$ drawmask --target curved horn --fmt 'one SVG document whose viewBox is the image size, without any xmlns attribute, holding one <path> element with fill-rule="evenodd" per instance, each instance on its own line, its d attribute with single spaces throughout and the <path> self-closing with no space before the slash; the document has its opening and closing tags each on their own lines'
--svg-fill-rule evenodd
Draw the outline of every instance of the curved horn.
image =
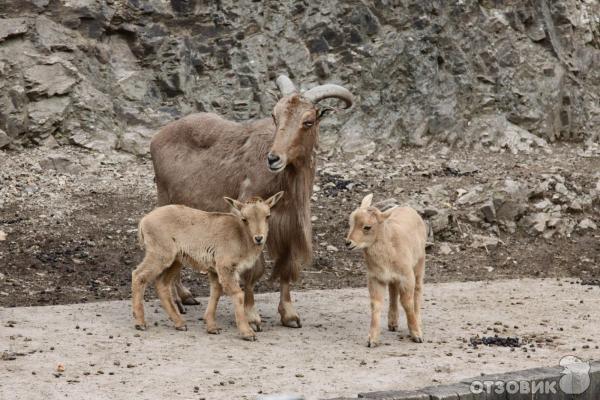
<svg viewBox="0 0 600 400">
<path fill-rule="evenodd" d="M 337 98 L 345 102 L 345 108 L 350 108 L 353 103 L 353 96 L 351 92 L 343 87 L 338 85 L 332 84 L 325 84 L 313 88 L 303 93 L 303 97 L 309 100 L 315 104 L 324 99 L 329 98 Z"/>
<path fill-rule="evenodd" d="M 293 93 L 297 92 L 297 90 L 295 86 L 291 80 L 286 76 L 285 75 L 281 75 L 277 78 L 276 83 L 278 87 L 281 92 L 282 96 L 287 96 L 292 94 Z"/>
</svg>

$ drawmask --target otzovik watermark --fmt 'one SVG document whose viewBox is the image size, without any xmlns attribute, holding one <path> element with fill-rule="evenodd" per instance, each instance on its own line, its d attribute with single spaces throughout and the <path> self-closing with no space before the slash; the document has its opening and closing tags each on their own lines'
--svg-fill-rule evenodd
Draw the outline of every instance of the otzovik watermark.
<svg viewBox="0 0 600 400">
<path fill-rule="evenodd" d="M 536 394 L 543 395 L 563 393 L 568 394 L 582 394 L 590 387 L 590 364 L 574 356 L 566 356 L 561 359 L 559 364 L 563 369 L 561 378 L 557 381 L 545 380 L 536 381 L 522 380 L 510 380 L 506 381 L 496 380 L 477 380 L 472 382 L 470 386 L 471 393 L 476 394 L 480 394 L 484 393 L 489 394 Z"/>
</svg>

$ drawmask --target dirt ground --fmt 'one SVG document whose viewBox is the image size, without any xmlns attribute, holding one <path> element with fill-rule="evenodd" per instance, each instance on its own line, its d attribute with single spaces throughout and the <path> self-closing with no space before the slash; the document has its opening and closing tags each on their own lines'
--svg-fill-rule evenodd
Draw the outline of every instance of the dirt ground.
<svg viewBox="0 0 600 400">
<path fill-rule="evenodd" d="M 304 318 L 303 329 L 284 328 L 279 324 L 276 311 L 277 295 L 273 293 L 258 295 L 257 305 L 266 323 L 256 342 L 245 342 L 237 336 L 230 300 L 224 299 L 218 310 L 218 320 L 224 331 L 219 335 L 208 335 L 200 319 L 203 306 L 187 314 L 188 332 L 176 331 L 157 302 L 146 302 L 149 330 L 142 332 L 134 330 L 130 304 L 123 301 L 55 306 L 0 309 L 0 352 L 0 397 L 15 400 L 73 398 L 100 399 L 254 399 L 258 394 L 291 393 L 303 394 L 307 400 L 343 396 L 356 396 L 358 392 L 385 390 L 407 390 L 490 374 L 543 366 L 557 366 L 562 357 L 573 354 L 584 361 L 600 359 L 600 287 L 584 286 L 571 279 L 519 279 L 425 285 L 423 315 L 425 343 L 417 345 L 408 339 L 404 315 L 400 321 L 400 332 L 388 332 L 385 312 L 382 318 L 382 344 L 375 348 L 365 347 L 369 320 L 368 294 L 365 288 L 297 292 L 298 310 Z M 516 347 L 474 345 L 478 340 L 495 335 L 519 339 Z M 204 307 L 208 299 L 200 299 Z"/>
<path fill-rule="evenodd" d="M 313 264 L 307 267 L 294 290 L 358 287 L 365 285 L 365 267 L 360 254 L 345 251 L 344 244 L 348 215 L 366 193 L 375 192 L 375 201 L 393 198 L 402 204 L 418 199 L 425 205 L 449 214 L 448 223 L 434 234 L 428 253 L 426 279 L 428 283 L 526 277 L 577 277 L 587 282 L 600 283 L 600 230 L 578 228 L 585 218 L 600 227 L 600 155 L 584 153 L 580 144 L 561 144 L 553 147 L 552 153 L 518 154 L 448 149 L 442 146 L 422 148 L 381 149 L 368 156 L 354 156 L 321 152 L 312 206 L 315 251 Z M 135 242 L 138 219 L 155 205 L 155 192 L 151 162 L 122 153 L 106 155 L 91 153 L 76 147 L 62 147 L 58 149 L 28 149 L 18 153 L 0 152 L 0 231 L 7 236 L 0 244 L 0 306 L 10 307 L 127 299 L 130 294 L 130 274 L 143 255 Z M 573 221 L 568 236 L 557 234 L 547 238 L 519 226 L 513 233 L 496 224 L 474 221 L 472 217 L 480 205 L 461 204 L 460 194 L 481 187 L 484 194 L 509 179 L 533 186 L 550 176 L 560 175 L 571 197 L 586 196 L 587 202 L 575 210 L 564 205 L 560 220 Z M 186 283 L 197 296 L 208 295 L 207 279 L 187 270 Z M 275 290 L 277 286 L 264 276 L 257 289 L 262 292 Z M 496 245 L 478 245 L 475 237 L 492 237 L 501 241 Z M 564 200 L 556 192 L 545 195 L 555 208 Z M 427 200 L 432 188 L 442 192 L 443 196 Z M 534 208 L 535 199 L 527 207 Z"/>
</svg>

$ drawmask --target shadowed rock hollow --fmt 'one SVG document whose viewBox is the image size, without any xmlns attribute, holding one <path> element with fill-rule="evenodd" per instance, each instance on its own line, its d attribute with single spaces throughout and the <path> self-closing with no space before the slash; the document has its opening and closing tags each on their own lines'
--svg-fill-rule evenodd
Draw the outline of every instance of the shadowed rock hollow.
<svg viewBox="0 0 600 400">
<path fill-rule="evenodd" d="M 148 140 L 157 127 L 175 118 L 196 111 L 214 111 L 238 120 L 268 115 L 275 100 L 266 91 L 275 90 L 274 77 L 286 72 L 304 89 L 323 82 L 343 83 L 358 96 L 355 112 L 337 114 L 323 124 L 324 146 L 340 143 L 344 150 L 351 151 L 378 143 L 402 143 L 424 144 L 434 138 L 450 143 L 519 148 L 518 144 L 544 146 L 548 140 L 598 140 L 600 121 L 600 3 L 591 0 L 473 1 L 450 2 L 411 0 L 336 0 L 312 5 L 307 1 L 275 1 L 121 0 L 3 0 L 0 6 L 0 147 L 73 143 L 102 152 L 115 148 L 138 154 L 147 154 Z"/>
</svg>

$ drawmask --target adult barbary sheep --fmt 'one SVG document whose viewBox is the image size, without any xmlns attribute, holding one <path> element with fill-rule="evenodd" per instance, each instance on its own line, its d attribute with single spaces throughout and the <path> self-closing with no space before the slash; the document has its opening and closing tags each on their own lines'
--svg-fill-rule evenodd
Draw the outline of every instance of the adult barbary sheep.
<svg viewBox="0 0 600 400">
<path fill-rule="evenodd" d="M 279 192 L 265 201 L 256 198 L 244 203 L 225 197 L 226 202 L 231 205 L 232 213 L 206 212 L 179 205 L 170 205 L 157 208 L 141 219 L 139 226 L 139 239 L 145 250 L 145 258 L 132 273 L 132 294 L 133 312 L 137 329 L 146 329 L 144 314 L 143 299 L 146 285 L 155 281 L 157 292 L 163 307 L 175 325 L 176 329 L 187 330 L 185 321 L 177 309 L 172 295 L 173 279 L 179 272 L 183 264 L 190 265 L 199 271 L 208 273 L 210 281 L 210 300 L 204 316 L 208 333 L 220 333 L 215 318 L 216 307 L 222 292 L 233 298 L 236 322 L 243 339 L 254 340 L 255 335 L 246 318 L 244 307 L 244 295 L 239 283 L 240 275 L 246 270 L 252 268 L 262 251 L 268 236 L 268 221 L 271 209 L 284 193 Z"/>
<path fill-rule="evenodd" d="M 287 192 L 283 204 L 273 212 L 270 224 L 272 232 L 267 242 L 267 249 L 274 262 L 273 277 L 280 279 L 280 301 L 278 309 L 283 326 L 301 327 L 301 320 L 292 304 L 289 282 L 296 280 L 302 265 L 310 264 L 312 257 L 310 201 L 315 173 L 315 150 L 318 144 L 319 122 L 329 108 L 317 106 L 321 100 L 329 98 L 341 99 L 347 108 L 352 105 L 352 95 L 345 87 L 329 84 L 318 86 L 300 94 L 288 77 L 280 76 L 277 83 L 283 97 L 276 103 L 271 118 L 240 123 L 226 120 L 213 113 L 193 114 L 171 123 L 161 129 L 152 139 L 151 152 L 156 178 L 159 205 L 179 204 L 210 211 L 223 211 L 221 197 L 226 196 L 242 201 L 255 196 L 265 197 L 280 190 Z M 253 285 L 264 272 L 264 263 L 261 257 L 255 267 L 243 274 L 246 312 L 250 323 L 260 330 L 261 319 L 254 307 Z M 186 305 L 194 302 L 192 295 L 177 279 L 177 292 Z"/>
<path fill-rule="evenodd" d="M 413 340 L 418 343 L 422 342 L 421 316 L 422 292 L 425 263 L 426 229 L 425 224 L 417 212 L 409 207 L 393 208 L 383 212 L 371 205 L 373 194 L 368 194 L 362 201 L 360 207 L 353 211 L 350 217 L 350 229 L 345 243 L 349 249 L 362 249 L 367 265 L 368 288 L 371 302 L 371 323 L 367 346 L 375 346 L 379 343 L 380 327 L 380 315 L 383 303 L 385 287 L 389 286 L 389 300 L 388 327 L 390 331 L 396 331 L 398 327 L 398 296 L 406 314 L 409 330 Z"/>
</svg>

